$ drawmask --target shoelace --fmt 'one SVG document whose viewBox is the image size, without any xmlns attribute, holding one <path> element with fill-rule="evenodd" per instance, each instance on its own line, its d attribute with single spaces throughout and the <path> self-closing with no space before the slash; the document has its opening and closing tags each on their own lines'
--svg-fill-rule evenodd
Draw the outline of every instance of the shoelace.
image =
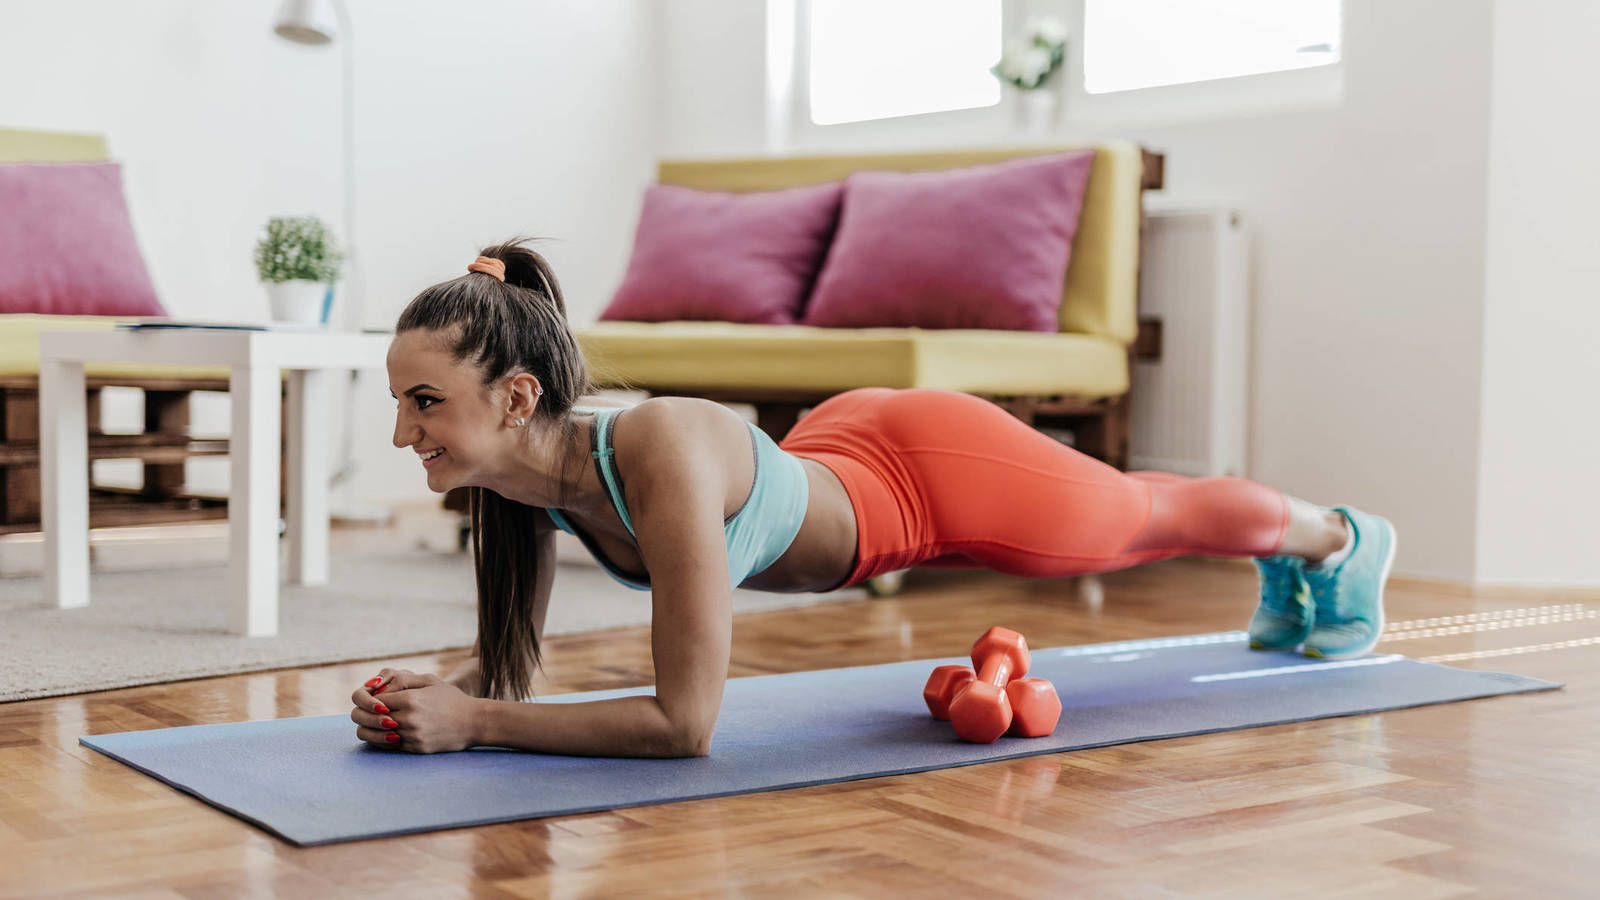
<svg viewBox="0 0 1600 900">
<path fill-rule="evenodd" d="M 1315 590 L 1319 582 L 1331 588 L 1337 580 L 1332 573 L 1327 573 L 1316 570 L 1308 569 L 1305 576 L 1309 585 L 1313 587 L 1313 600 L 1317 594 Z M 1343 620 L 1344 616 L 1341 601 L 1342 592 L 1332 590 L 1332 613 L 1334 618 Z"/>
<path fill-rule="evenodd" d="M 1274 596 L 1287 598 L 1295 596 L 1297 592 L 1296 574 L 1294 569 L 1281 563 L 1266 563 L 1261 567 L 1263 574 L 1263 601 Z M 1290 608 L 1285 604 L 1284 609 Z"/>
</svg>

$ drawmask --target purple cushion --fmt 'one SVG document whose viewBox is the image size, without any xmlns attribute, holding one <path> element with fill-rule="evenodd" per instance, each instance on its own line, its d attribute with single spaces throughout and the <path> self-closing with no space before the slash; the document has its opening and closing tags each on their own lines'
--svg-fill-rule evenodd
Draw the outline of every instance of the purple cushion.
<svg viewBox="0 0 1600 900">
<path fill-rule="evenodd" d="M 836 220 L 842 185 L 838 182 L 769 192 L 741 193 L 706 192 L 673 185 L 652 185 L 645 196 L 632 254 L 624 279 L 601 319 L 642 321 L 705 320 L 763 324 L 793 324 L 821 266 Z"/>
<path fill-rule="evenodd" d="M 118 163 L 64 164 L 0 164 L 0 313 L 164 316 L 137 244 L 126 205 Z"/>
<path fill-rule="evenodd" d="M 828 327 L 903 327 L 1056 331 L 1071 247 L 1094 154 L 1086 150 L 934 172 L 862 171 L 847 178 L 837 234 L 801 324 Z"/>
</svg>

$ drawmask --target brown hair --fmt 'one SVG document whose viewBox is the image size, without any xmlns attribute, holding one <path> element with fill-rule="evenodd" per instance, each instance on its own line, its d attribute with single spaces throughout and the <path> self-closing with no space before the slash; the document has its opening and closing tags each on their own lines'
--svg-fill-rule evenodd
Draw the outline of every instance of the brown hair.
<svg viewBox="0 0 1600 900">
<path fill-rule="evenodd" d="M 451 351 L 455 362 L 469 361 L 480 368 L 486 386 L 509 374 L 528 372 L 537 378 L 543 392 L 532 416 L 561 430 L 562 446 L 571 448 L 579 435 L 567 414 L 580 396 L 593 390 L 586 361 L 569 327 L 564 302 L 555 274 L 542 256 L 517 239 L 483 249 L 480 255 L 504 262 L 505 282 L 489 274 L 472 272 L 425 289 L 410 302 L 397 320 L 395 334 L 417 329 L 445 332 L 458 328 Z M 537 558 L 532 541 L 535 509 L 480 487 L 470 487 L 470 517 L 477 591 L 480 695 L 493 699 L 520 700 L 529 695 L 532 677 L 542 660 L 533 614 L 533 596 L 537 579 Z"/>
</svg>

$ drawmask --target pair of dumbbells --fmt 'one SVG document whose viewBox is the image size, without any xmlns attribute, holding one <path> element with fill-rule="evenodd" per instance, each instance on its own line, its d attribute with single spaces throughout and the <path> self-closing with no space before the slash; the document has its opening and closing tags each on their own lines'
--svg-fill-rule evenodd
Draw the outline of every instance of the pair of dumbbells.
<svg viewBox="0 0 1600 900">
<path fill-rule="evenodd" d="M 1061 702 L 1052 684 L 1046 679 L 1024 678 L 1030 666 L 1030 656 L 1022 634 L 1002 627 L 993 627 L 977 640 L 971 651 L 973 666 L 947 665 L 936 667 L 925 685 L 924 698 L 933 718 L 951 721 L 958 737 L 969 742 L 991 743 L 1004 734 L 1022 737 L 1046 736 L 1053 732 L 1061 712 Z"/>
</svg>

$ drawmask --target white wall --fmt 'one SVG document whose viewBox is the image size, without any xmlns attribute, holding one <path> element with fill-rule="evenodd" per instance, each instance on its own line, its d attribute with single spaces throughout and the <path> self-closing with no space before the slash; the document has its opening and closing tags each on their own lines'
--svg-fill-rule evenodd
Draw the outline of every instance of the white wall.
<svg viewBox="0 0 1600 900">
<path fill-rule="evenodd" d="M 1487 0 L 1347 0 L 1344 103 L 1338 107 L 1117 131 L 1167 155 L 1167 194 L 1226 198 L 1245 210 L 1255 235 L 1251 477 L 1324 505 L 1347 503 L 1390 517 L 1401 534 L 1397 572 L 1465 580 L 1474 575 L 1480 388 L 1491 3 Z M 743 153 L 761 147 L 762 111 L 750 101 L 748 81 L 706 61 L 733 60 L 747 66 L 750 48 L 762 46 L 765 24 L 746 15 L 713 23 L 715 4 L 673 0 L 664 9 L 672 30 L 662 49 L 669 60 L 689 60 L 664 97 L 667 149 L 676 155 Z M 1015 133 L 1007 110 L 990 108 L 823 129 L 797 128 L 788 147 L 795 152 L 1016 143 L 1036 138 Z M 1104 132 L 1075 129 L 1070 108 L 1053 139 L 1069 140 Z"/>
<path fill-rule="evenodd" d="M 1228 197 L 1241 206 L 1253 226 L 1255 322 L 1250 477 L 1321 504 L 1347 503 L 1388 517 L 1400 533 L 1397 573 L 1468 581 L 1474 572 L 1482 289 L 1490 9 L 1487 0 L 1351 0 L 1345 4 L 1344 103 L 1335 109 L 1182 125 L 1132 134 L 1168 154 L 1168 192 Z"/>
<path fill-rule="evenodd" d="M 657 4 L 660 8 L 659 84 L 660 152 L 666 158 L 712 153 L 724 155 L 761 155 L 765 149 L 765 2 L 758 0 L 672 0 Z"/>
<path fill-rule="evenodd" d="M 484 0 L 445 7 L 422 0 L 348 0 L 354 29 L 358 248 L 363 266 L 368 325 L 388 326 L 417 290 L 460 273 L 482 245 L 521 233 L 550 237 L 542 247 L 560 275 L 574 322 L 592 322 L 616 285 L 627 257 L 641 184 L 650 177 L 655 156 L 656 11 L 652 4 L 627 0 L 574 4 L 550 0 Z M 265 319 L 267 302 L 253 272 L 251 249 L 267 217 L 280 214 L 318 214 L 342 233 L 340 44 L 314 49 L 285 42 L 270 32 L 279 1 L 142 0 L 135 4 L 102 0 L 0 1 L 0 126 L 105 133 L 114 158 L 122 162 L 132 216 L 154 283 L 169 313 L 186 318 Z M 390 446 L 393 409 L 382 373 L 372 373 L 360 387 L 354 434 L 360 469 L 351 493 L 374 501 L 428 496 L 414 459 Z M 217 481 L 203 466 L 195 480 Z M 219 421 L 214 406 L 200 418 Z"/>
<path fill-rule="evenodd" d="M 1600 172 L 1592 162 L 1592 148 L 1600 144 L 1600 82 L 1593 73 L 1594 48 L 1600 41 L 1600 6 L 1576 0 L 1526 0 L 1495 4 L 1489 178 L 1480 496 L 1476 513 L 1479 579 L 1499 583 L 1547 582 L 1600 584 L 1600 527 L 1595 524 L 1596 499 L 1600 499 L 1600 416 L 1600 224 Z"/>
</svg>

